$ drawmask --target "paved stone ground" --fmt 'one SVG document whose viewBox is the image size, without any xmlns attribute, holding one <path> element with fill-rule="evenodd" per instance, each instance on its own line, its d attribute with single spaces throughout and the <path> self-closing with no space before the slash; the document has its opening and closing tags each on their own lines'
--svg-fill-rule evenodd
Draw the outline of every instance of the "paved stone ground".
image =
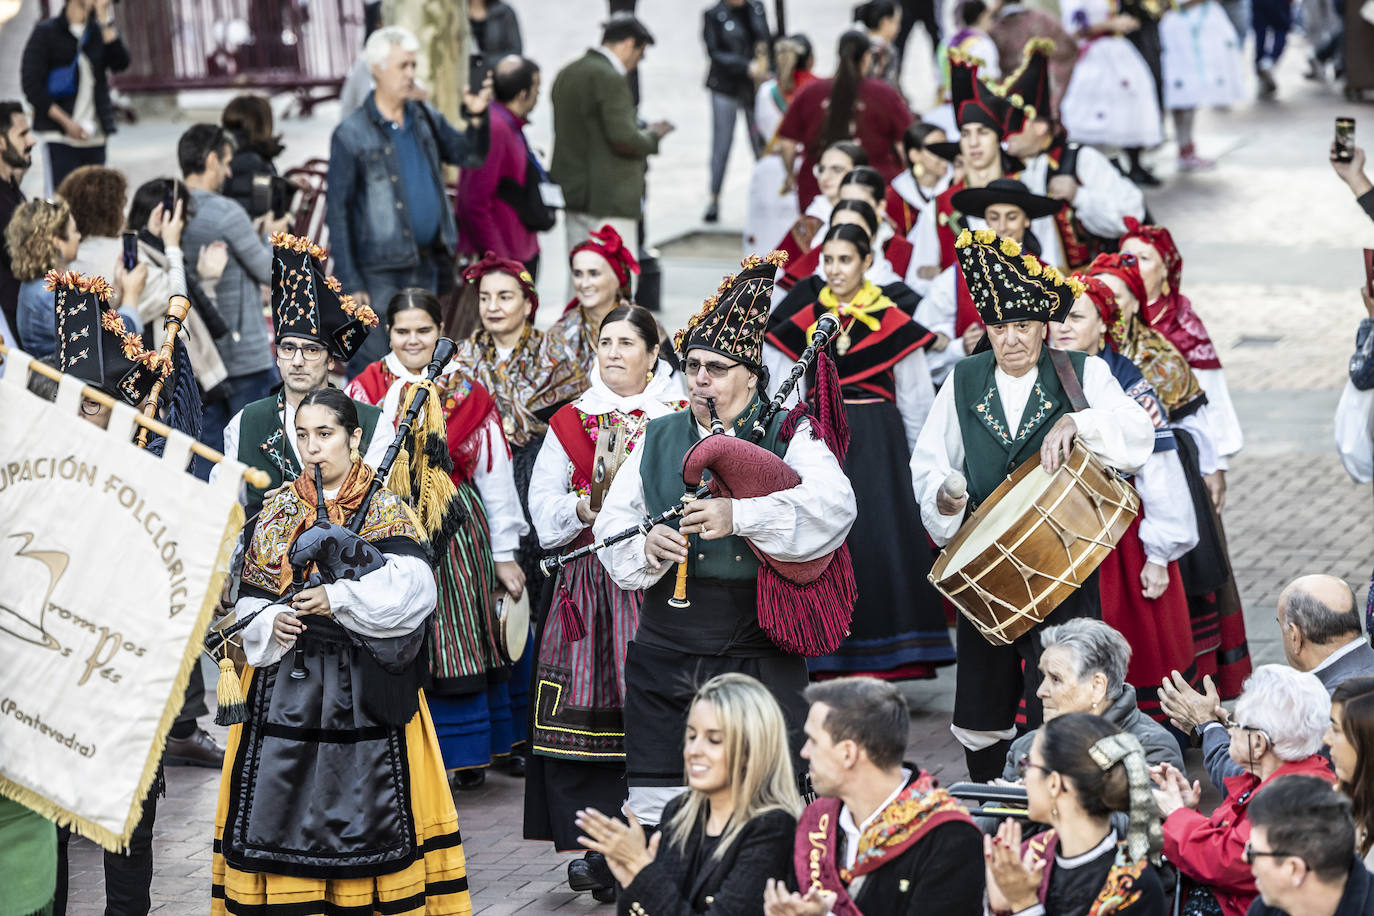
<svg viewBox="0 0 1374 916">
<path fill-rule="evenodd" d="M 1216 172 L 1174 177 L 1148 200 L 1153 216 L 1172 228 L 1185 257 L 1185 287 L 1219 345 L 1248 445 L 1232 466 L 1226 521 L 1256 662 L 1282 660 L 1272 620 L 1277 593 L 1287 579 L 1312 570 L 1338 574 L 1362 591 L 1371 563 L 1370 489 L 1350 483 L 1332 450 L 1331 419 L 1359 316 L 1360 249 L 1374 231 L 1325 163 L 1334 115 L 1360 114 L 1333 90 L 1304 82 L 1299 74 L 1304 48 L 1296 40 L 1283 64 L 1280 101 L 1200 116 L 1198 138 L 1202 153 L 1220 158 Z M 673 118 L 679 126 L 651 167 L 648 221 L 651 240 L 662 242 L 699 228 L 710 136 L 696 13 L 685 18 L 678 4 L 641 4 L 659 40 L 644 66 L 645 116 Z M 595 909 L 589 897 L 571 894 L 562 883 L 567 856 L 521 839 L 522 783 L 494 773 L 483 790 L 457 798 L 476 912 L 491 916 Z M 157 824 L 154 910 L 168 915 L 204 912 L 209 886 L 209 846 L 219 773 L 181 768 L 171 769 Z M 600 0 L 523 0 L 519 4 L 529 53 L 545 65 L 546 85 L 558 66 L 580 53 L 604 7 Z M 948 782 L 963 776 L 962 756 L 947 729 L 952 702 L 952 672 L 946 668 L 938 679 L 907 686 L 913 710 L 910 753 Z M 178 119 L 124 128 L 110 148 L 111 164 L 126 170 L 134 184 L 172 169 L 171 148 L 183 128 L 223 104 L 223 96 L 183 96 Z M 665 249 L 665 325 L 675 327 L 732 266 L 733 249 L 730 243 Z M 788 5 L 789 31 L 806 30 L 816 39 L 819 72 L 829 72 L 833 61 L 829 38 L 842 29 L 845 6 L 818 0 L 793 0 Z M 72 842 L 71 913 L 92 916 L 103 911 L 103 881 L 99 850 L 84 841 Z M 325 153 L 334 118 L 326 105 L 313 120 L 283 122 L 290 163 Z M 722 227 L 742 226 L 749 173 L 741 127 L 722 199 Z M 553 303 L 563 294 L 561 228 L 545 238 L 544 295 Z M 1 60 L 15 61 L 23 40 L 15 31 L 33 16 L 34 0 L 27 0 L 24 13 L 0 31 Z M 929 80 L 911 66 L 906 89 L 914 99 L 928 98 Z M 549 148 L 548 110 L 540 110 L 530 131 L 536 144 Z M 16 65 L 0 67 L 0 97 L 16 95 Z M 1169 176 L 1172 144 L 1155 153 L 1161 173 Z M 923 35 L 917 30 L 912 59 L 920 59 Z M 41 194 L 41 175 L 32 174 L 27 186 Z"/>
</svg>

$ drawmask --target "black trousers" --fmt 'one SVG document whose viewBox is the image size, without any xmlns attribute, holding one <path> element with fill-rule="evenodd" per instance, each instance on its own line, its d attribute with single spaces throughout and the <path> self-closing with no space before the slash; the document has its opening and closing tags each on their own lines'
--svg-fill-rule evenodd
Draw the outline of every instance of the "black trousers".
<svg viewBox="0 0 1374 916">
<path fill-rule="evenodd" d="M 144 803 L 142 815 L 132 834 L 127 855 L 103 851 L 106 898 L 105 916 L 146 916 L 151 909 L 150 889 L 153 873 L 153 853 L 152 846 L 157 799 L 161 787 L 159 779 L 150 790 Z M 65 916 L 68 896 L 68 844 L 72 833 L 66 828 L 58 828 L 58 860 L 57 881 L 53 912 L 54 916 Z"/>
<path fill-rule="evenodd" d="M 935 9 L 934 0 L 900 0 L 899 5 L 902 10 L 902 19 L 894 44 L 903 62 L 906 56 L 906 47 L 910 34 L 918 23 L 923 26 L 929 36 L 932 48 L 938 45 L 940 38 L 940 31 Z"/>
<path fill-rule="evenodd" d="M 50 196 L 55 193 L 62 180 L 79 167 L 86 165 L 106 165 L 106 145 L 91 147 L 76 147 L 58 143 L 45 143 L 48 171 L 48 180 L 50 184 Z"/>
<path fill-rule="evenodd" d="M 955 726 L 976 731 L 997 731 L 1013 727 L 1018 708 L 1024 698 L 1028 729 L 1034 729 L 1043 723 L 1043 707 L 1036 693 L 1042 679 L 1038 664 L 1043 651 L 1039 637 L 1041 629 L 1080 617 L 1102 618 L 1097 572 L 1095 570 L 1076 591 L 1039 624 L 1007 646 L 994 646 L 960 613 L 957 626 L 956 695 L 952 721 Z"/>
</svg>

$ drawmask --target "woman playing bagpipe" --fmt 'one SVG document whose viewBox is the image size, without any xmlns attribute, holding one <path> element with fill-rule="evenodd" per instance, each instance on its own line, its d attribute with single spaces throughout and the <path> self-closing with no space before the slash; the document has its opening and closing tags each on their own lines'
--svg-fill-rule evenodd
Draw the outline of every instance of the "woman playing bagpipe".
<svg viewBox="0 0 1374 916">
<path fill-rule="evenodd" d="M 514 558 L 525 523 L 495 402 L 485 388 L 450 361 L 433 381 L 433 401 L 426 405 L 424 417 L 433 418 L 428 430 L 444 448 L 426 455 L 423 447 L 409 447 L 406 470 L 417 469 L 416 480 L 433 470 L 450 476 L 461 521 L 447 522 L 453 536 L 435 564 L 439 599 L 429 649 L 430 678 L 426 691 L 445 762 L 457 788 L 475 788 L 483 783 L 487 765 L 521 751 L 525 740 L 525 681 L 513 673 L 499 653 L 493 628 L 495 592 L 501 589 L 516 597 L 525 586 L 519 565 Z M 417 383 L 423 383 L 439 339 L 440 311 L 438 299 L 428 290 L 413 288 L 398 291 L 386 308 L 392 353 L 364 370 L 349 387 L 382 409 L 381 429 L 392 429 L 404 413 Z M 439 468 L 445 454 L 451 464 Z"/>
<path fill-rule="evenodd" d="M 246 722 L 231 727 L 217 810 L 212 875 L 212 913 L 318 914 L 379 908 L 393 914 L 465 914 L 471 911 L 457 818 L 421 685 L 426 659 L 419 651 L 437 595 L 418 517 L 395 495 L 383 489 L 366 501 L 375 472 L 359 458 L 360 432 L 355 403 L 339 390 L 323 389 L 309 394 L 297 409 L 295 435 L 307 473 L 266 501 L 245 561 L 237 618 L 257 613 L 241 632 L 248 668 L 244 676 Z M 362 511 L 359 552 L 381 559 L 370 571 L 344 570 L 358 578 L 334 578 L 340 570 L 292 568 L 292 547 L 317 524 L 321 500 L 332 524 L 340 526 Z M 308 570 L 330 583 L 300 589 Z"/>
<path fill-rule="evenodd" d="M 1213 675 L 1223 698 L 1235 697 L 1251 670 L 1243 615 L 1228 553 L 1209 482 L 1222 477 L 1224 435 L 1215 423 L 1227 411 L 1215 412 L 1211 396 L 1204 392 L 1199 376 L 1165 333 L 1147 323 L 1143 307 L 1148 291 L 1140 258 L 1130 253 L 1099 256 L 1089 267 L 1089 273 L 1099 277 L 1114 293 L 1119 312 L 1109 329 L 1113 349 L 1132 360 L 1157 392 L 1172 424 L 1193 505 L 1199 544 L 1179 558 L 1178 564 L 1191 613 L 1196 671 L 1177 669 L 1191 680 Z"/>
<path fill-rule="evenodd" d="M 787 296 L 770 317 L 765 354 L 771 372 L 781 363 L 796 359 L 809 340 L 810 330 L 823 314 L 837 316 L 841 329 L 832 349 L 852 440 L 844 468 L 854 487 L 860 515 L 848 538 L 859 594 L 848 639 L 832 654 L 809 661 L 812 675 L 870 674 L 891 679 L 933 676 L 933 666 L 952 663 L 954 656 L 939 595 L 927 579 L 931 563 L 926 536 L 908 479 L 910 454 L 935 395 L 923 352 L 934 336 L 864 276 L 873 259 L 868 234 L 860 226 L 836 225 L 825 236 L 822 265 L 828 281 L 815 298 Z"/>
<path fill-rule="evenodd" d="M 550 839 L 561 852 L 580 849 L 574 817 L 578 808 L 590 806 L 606 812 L 618 810 L 625 797 L 623 710 L 626 648 L 637 627 L 642 591 L 619 589 L 595 555 L 588 555 L 569 563 L 558 571 L 556 598 L 542 628 L 533 698 L 532 753 L 526 775 L 525 838 Z M 605 316 L 599 331 L 597 367 L 590 390 L 555 413 L 535 464 L 530 486 L 530 512 L 544 549 L 591 544 L 591 528 L 620 463 L 640 445 L 648 421 L 680 411 L 688 405 L 667 364 L 658 358 L 659 340 L 655 317 L 641 306 L 620 305 Z"/>
<path fill-rule="evenodd" d="M 1102 619 L 1124 635 L 1132 648 L 1126 681 L 1136 687 L 1137 702 L 1143 711 L 1161 720 L 1158 696 L 1160 682 L 1176 669 L 1192 678 L 1194 648 L 1188 603 L 1177 561 L 1198 544 L 1197 522 L 1170 417 L 1155 390 L 1130 357 L 1116 350 L 1118 337 L 1109 330 L 1123 324 L 1114 292 L 1100 277 L 1075 275 L 1085 285 L 1063 322 L 1050 322 L 1050 343 L 1061 350 L 1078 350 L 1102 357 L 1125 392 L 1146 409 L 1155 425 L 1154 452 L 1131 480 L 1141 499 L 1140 513 L 1099 567 Z"/>
</svg>

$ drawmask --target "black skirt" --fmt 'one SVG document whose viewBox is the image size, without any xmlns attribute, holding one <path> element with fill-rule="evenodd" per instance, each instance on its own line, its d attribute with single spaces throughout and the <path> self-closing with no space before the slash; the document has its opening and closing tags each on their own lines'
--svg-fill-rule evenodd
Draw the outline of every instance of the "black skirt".
<svg viewBox="0 0 1374 916">
<path fill-rule="evenodd" d="M 1199 538 L 1197 545 L 1177 561 L 1186 594 L 1190 597 L 1209 595 L 1219 590 L 1231 577 L 1231 570 L 1228 556 L 1216 524 L 1210 496 L 1200 469 L 1198 449 L 1190 433 L 1186 430 L 1175 427 L 1174 433 L 1178 446 L 1178 453 L 1189 488 L 1189 494 L 1194 507 Z"/>
<path fill-rule="evenodd" d="M 889 677 L 934 677 L 933 666 L 953 664 L 955 657 L 940 596 L 928 579 L 933 555 L 914 496 L 909 469 L 910 455 L 901 416 L 894 402 L 882 401 L 870 403 L 845 403 L 851 441 L 844 467 L 855 493 L 858 514 L 848 539 L 858 592 L 850 633 L 834 653 L 807 661 L 813 675 L 847 675 L 870 674 Z"/>
</svg>

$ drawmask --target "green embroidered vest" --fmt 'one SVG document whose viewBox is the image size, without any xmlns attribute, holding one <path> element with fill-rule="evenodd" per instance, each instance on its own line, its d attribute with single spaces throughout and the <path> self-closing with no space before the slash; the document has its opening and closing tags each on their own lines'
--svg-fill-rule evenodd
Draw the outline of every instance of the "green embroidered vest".
<svg viewBox="0 0 1374 916">
<path fill-rule="evenodd" d="M 679 502 L 686 489 L 682 480 L 683 456 L 699 439 L 695 417 L 689 409 L 650 421 L 645 430 L 640 471 L 647 508 L 652 516 Z M 711 540 L 691 538 L 687 573 L 692 578 L 753 581 L 760 565 L 744 538 L 732 536 L 727 538 Z M 785 454 L 786 444 L 779 441 L 779 433 L 788 412 L 784 410 L 775 415 L 759 445 L 778 456 Z M 747 435 L 760 411 L 767 405 L 756 396 L 733 423 L 737 435 Z M 676 529 L 680 520 L 674 519 L 666 523 Z"/>
<path fill-rule="evenodd" d="M 242 410 L 237 459 L 249 467 L 258 468 L 268 473 L 270 480 L 267 488 L 248 487 L 248 506 L 251 511 L 261 504 L 265 492 L 295 480 L 300 474 L 300 466 L 287 436 L 294 436 L 294 431 L 283 430 L 284 403 L 282 390 L 278 393 L 251 403 Z M 359 447 L 360 452 L 366 453 L 381 414 L 380 409 L 355 400 L 363 435 Z"/>
<path fill-rule="evenodd" d="M 1012 430 L 995 384 L 995 357 L 989 350 L 957 362 L 953 374 L 955 404 L 965 455 L 964 473 L 972 506 L 980 505 L 1014 470 L 1039 451 L 1043 438 L 1061 415 L 1073 411 L 1070 402 L 1059 380 L 1045 346 L 1037 364 L 1037 378 L 1020 419 L 1020 429 Z M 1068 350 L 1073 370 L 1081 383 L 1086 353 Z"/>
</svg>

